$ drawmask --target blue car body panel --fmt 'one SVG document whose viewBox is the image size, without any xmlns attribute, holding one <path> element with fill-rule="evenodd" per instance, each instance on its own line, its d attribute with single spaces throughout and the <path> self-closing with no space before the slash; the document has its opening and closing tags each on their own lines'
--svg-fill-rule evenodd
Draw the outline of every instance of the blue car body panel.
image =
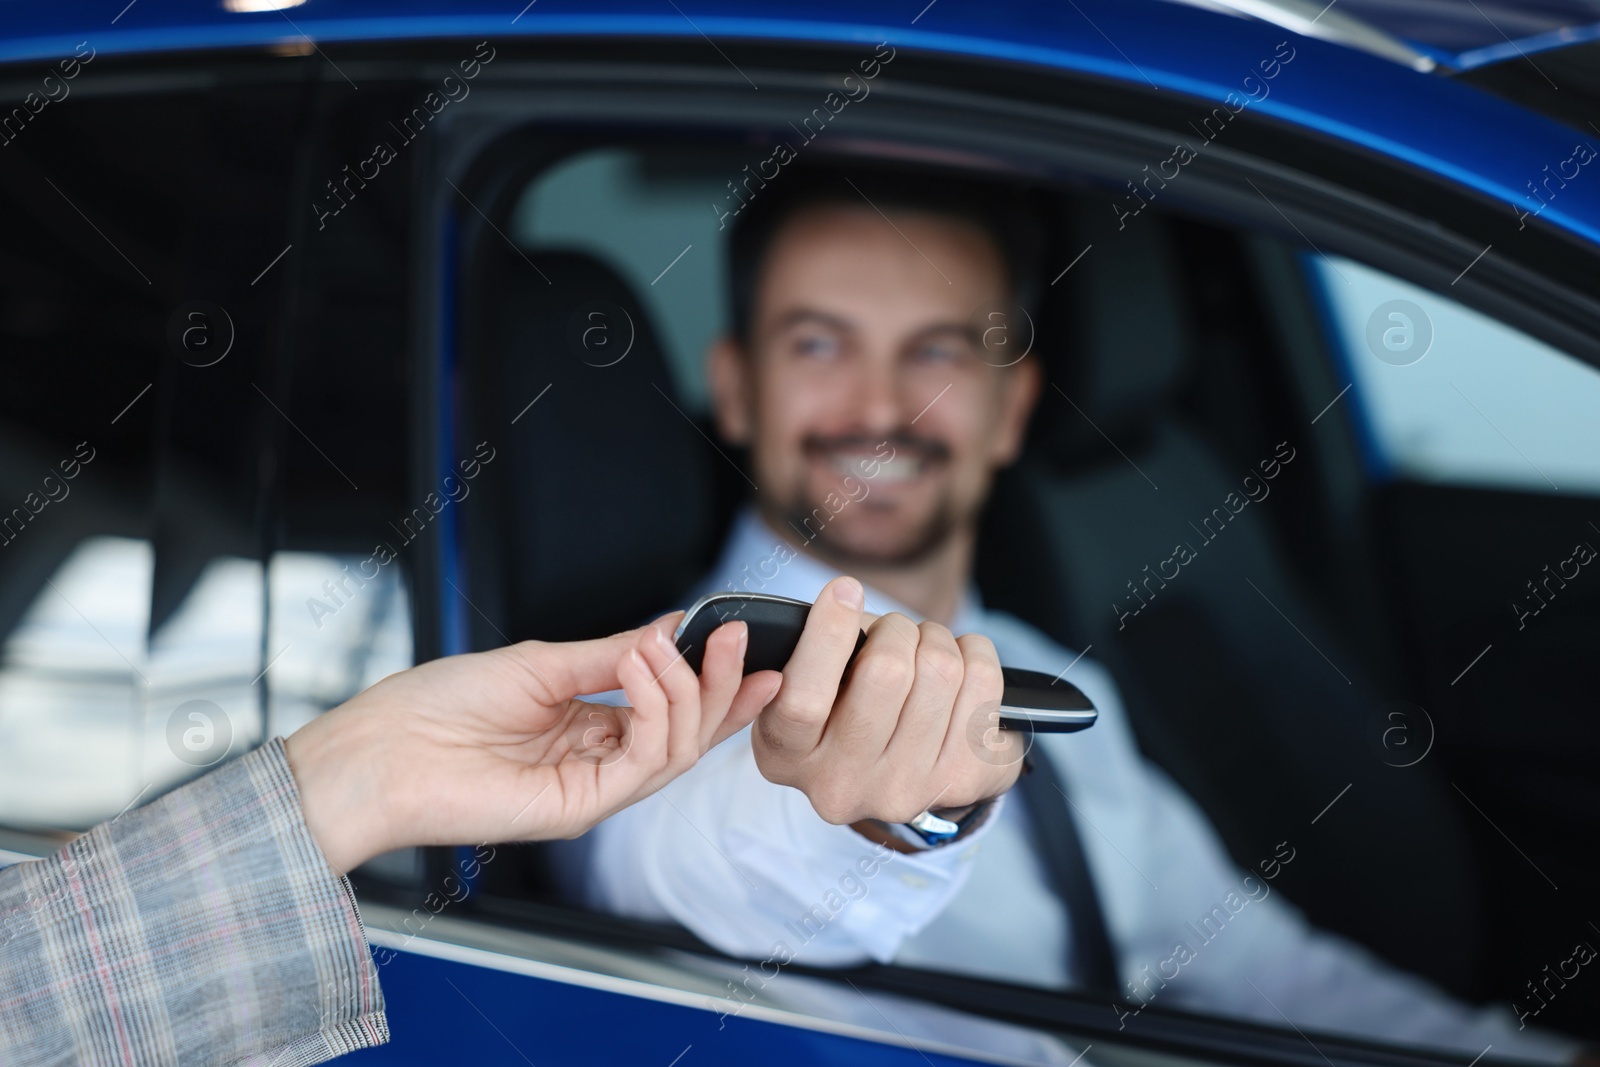
<svg viewBox="0 0 1600 1067">
<path fill-rule="evenodd" d="M 136 0 L 115 19 L 69 6 L 11 7 L 11 27 L 0 44 L 0 62 L 59 57 L 86 39 L 99 53 L 126 54 L 261 47 L 310 38 L 326 44 L 447 38 L 502 39 L 551 37 L 672 38 L 703 42 L 751 40 L 859 46 L 886 40 L 898 49 L 1009 62 L 1103 78 L 1194 98 L 1210 107 L 1237 93 L 1279 42 L 1291 37 L 1295 58 L 1253 110 L 1302 128 L 1400 160 L 1504 202 L 1509 213 L 1538 208 L 1529 188 L 1573 154 L 1575 131 L 1463 84 L 1418 72 L 1338 45 L 1295 36 L 1274 26 L 1156 0 L 1086 0 L 1070 5 L 932 5 L 917 17 L 879 0 L 775 0 L 751 15 L 749 3 L 688 0 L 674 7 L 652 0 L 543 0 L 518 12 L 509 4 L 317 0 L 285 12 L 232 14 L 218 7 Z M 1600 246 L 1600 181 L 1573 181 L 1542 211 L 1539 219 Z"/>
<path fill-rule="evenodd" d="M 731 996 L 714 1011 L 711 997 L 699 997 L 706 1007 L 647 998 L 539 975 L 511 973 L 478 964 L 470 951 L 460 961 L 412 952 L 376 950 L 392 1039 L 390 1044 L 352 1054 L 346 1062 L 401 1067 L 437 1067 L 442 1064 L 490 1064 L 589 1067 L 599 1064 L 651 1064 L 659 1067 L 759 1063 L 773 1067 L 822 1064 L 843 1067 L 969 1067 L 978 1061 L 946 1054 L 924 1042 L 878 1042 L 824 1029 L 791 1025 L 744 1010 Z"/>
</svg>

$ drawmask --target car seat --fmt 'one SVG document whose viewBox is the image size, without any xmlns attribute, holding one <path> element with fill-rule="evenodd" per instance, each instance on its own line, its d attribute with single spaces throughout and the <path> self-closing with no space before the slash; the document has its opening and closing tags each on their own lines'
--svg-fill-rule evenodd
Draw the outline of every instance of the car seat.
<svg viewBox="0 0 1600 1067">
<path fill-rule="evenodd" d="M 1071 212 L 1071 248 L 1094 245 L 1042 313 L 1047 383 L 1027 454 L 996 488 L 980 548 L 980 581 L 989 599 L 1105 662 L 1118 678 L 1141 746 L 1206 809 L 1238 864 L 1251 869 L 1286 839 L 1298 852 L 1278 886 L 1317 923 L 1359 939 L 1393 962 L 1458 989 L 1468 988 L 1480 945 L 1478 893 L 1466 837 L 1435 760 L 1402 767 L 1412 754 L 1384 748 L 1385 706 L 1361 667 L 1297 583 L 1276 535 L 1271 490 L 1289 480 L 1317 477 L 1305 440 L 1264 443 L 1255 467 L 1231 465 L 1179 409 L 1184 389 L 1208 371 L 1195 350 L 1184 273 L 1164 218 L 1152 216 L 1118 231 L 1111 214 L 1094 204 Z M 1414 750 L 1420 757 L 1426 725 L 1418 722 Z M 1175 559 L 1177 545 L 1188 546 L 1187 563 Z"/>
</svg>

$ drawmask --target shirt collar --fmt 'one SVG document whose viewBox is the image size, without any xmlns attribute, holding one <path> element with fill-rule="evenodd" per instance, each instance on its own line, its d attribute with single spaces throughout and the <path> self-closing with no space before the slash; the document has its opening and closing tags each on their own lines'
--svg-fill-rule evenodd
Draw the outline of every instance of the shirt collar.
<svg viewBox="0 0 1600 1067">
<path fill-rule="evenodd" d="M 746 592 L 782 596 L 813 602 L 827 582 L 843 573 L 803 549 L 797 549 L 771 529 L 753 506 L 745 506 L 736 517 L 718 562 L 696 591 L 701 595 L 717 592 Z M 982 629 L 983 606 L 974 585 L 969 582 L 963 591 L 949 628 L 958 634 Z M 924 616 L 869 585 L 866 589 L 866 610 L 875 614 L 900 613 L 920 622 Z"/>
</svg>

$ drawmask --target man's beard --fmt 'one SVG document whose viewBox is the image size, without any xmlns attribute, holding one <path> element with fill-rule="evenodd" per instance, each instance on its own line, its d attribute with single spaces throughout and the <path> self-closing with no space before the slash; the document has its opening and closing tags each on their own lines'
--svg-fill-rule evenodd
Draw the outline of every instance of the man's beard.
<svg viewBox="0 0 1600 1067">
<path fill-rule="evenodd" d="M 844 531 L 864 517 L 851 512 L 875 508 L 872 496 L 871 458 L 866 460 L 856 477 L 867 493 L 855 498 L 840 490 L 829 491 L 821 501 L 810 496 L 805 474 L 782 506 L 782 517 L 807 546 L 832 563 L 848 568 L 852 565 L 903 566 L 919 563 L 947 543 L 961 523 L 955 504 L 947 492 L 924 519 L 890 543 L 867 547 L 852 543 Z M 947 463 L 949 448 L 941 441 L 901 431 L 886 438 L 869 439 L 856 435 L 825 438 L 810 436 L 802 444 L 808 456 L 826 456 L 853 449 L 881 449 L 884 444 L 892 447 L 891 456 L 909 455 L 927 463 Z"/>
<path fill-rule="evenodd" d="M 893 543 L 870 547 L 851 544 L 839 529 L 841 522 L 848 520 L 847 509 L 868 506 L 864 503 L 847 503 L 845 511 L 819 527 L 819 517 L 827 518 L 831 512 L 821 504 L 806 510 L 798 510 L 788 518 L 790 528 L 801 534 L 806 546 L 828 561 L 846 569 L 853 565 L 890 566 L 909 566 L 923 561 L 946 544 L 959 525 L 952 503 L 944 499 L 928 517 Z"/>
</svg>

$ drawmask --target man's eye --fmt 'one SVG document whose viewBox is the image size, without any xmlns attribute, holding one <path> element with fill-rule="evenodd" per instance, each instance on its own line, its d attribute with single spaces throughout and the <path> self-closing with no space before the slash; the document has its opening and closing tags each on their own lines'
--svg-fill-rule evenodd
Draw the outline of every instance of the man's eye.
<svg viewBox="0 0 1600 1067">
<path fill-rule="evenodd" d="M 826 336 L 803 336 L 796 339 L 794 343 L 794 350 L 798 355 L 815 358 L 829 358 L 838 353 L 839 346 L 836 340 Z"/>
<path fill-rule="evenodd" d="M 919 345 L 913 350 L 912 355 L 914 360 L 921 363 L 946 363 L 959 359 L 962 353 L 962 348 L 952 343 L 943 342 Z"/>
</svg>

